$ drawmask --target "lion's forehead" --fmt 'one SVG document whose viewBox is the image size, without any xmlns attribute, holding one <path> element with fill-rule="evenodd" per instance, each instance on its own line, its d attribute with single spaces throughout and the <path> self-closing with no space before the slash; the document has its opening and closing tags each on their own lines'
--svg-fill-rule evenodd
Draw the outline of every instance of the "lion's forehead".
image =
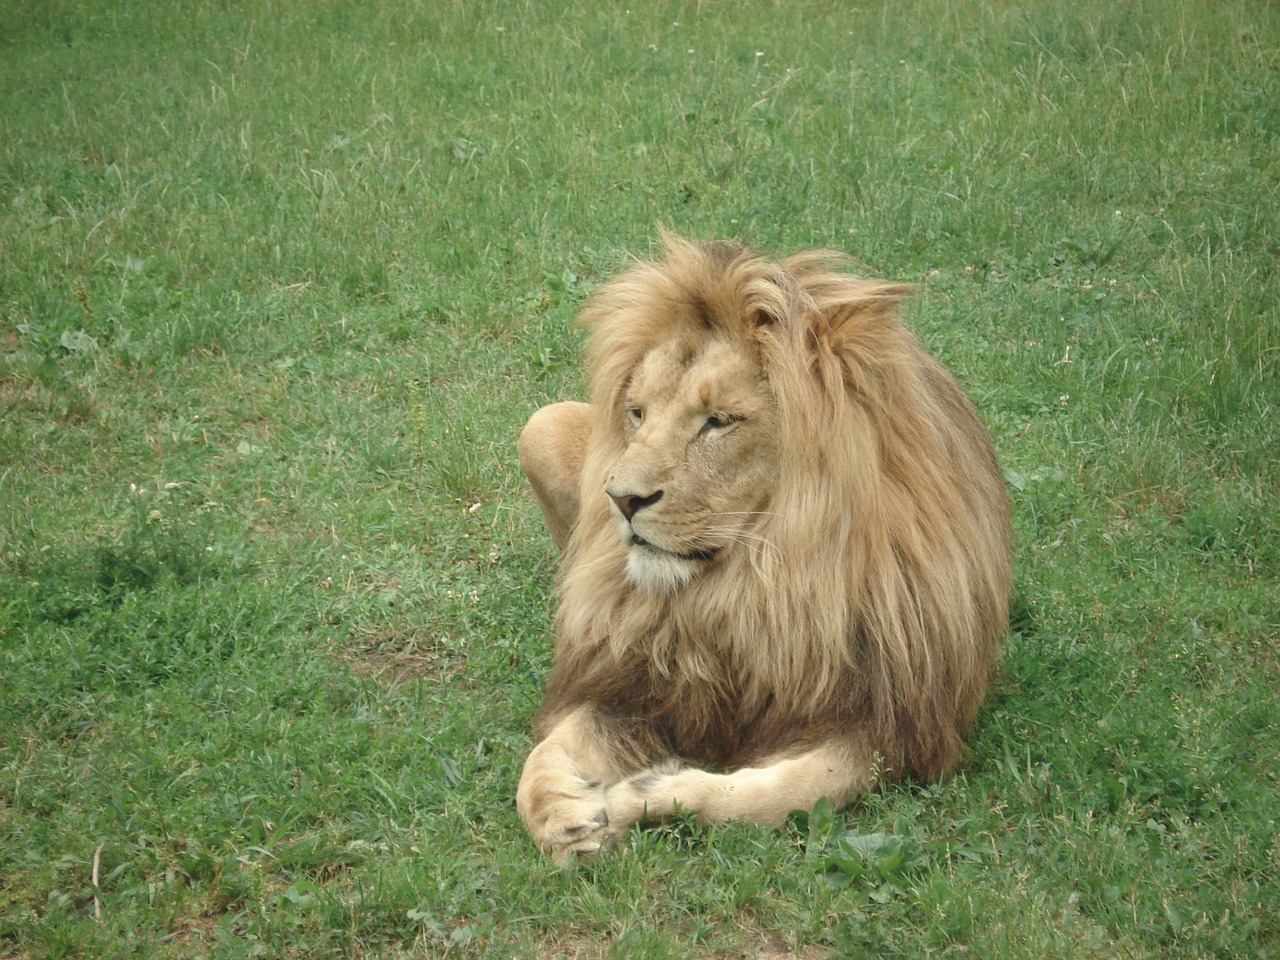
<svg viewBox="0 0 1280 960">
<path fill-rule="evenodd" d="M 633 400 L 647 404 L 672 405 L 709 411 L 722 408 L 742 408 L 741 413 L 751 413 L 769 401 L 760 366 L 742 346 L 719 339 L 708 339 L 700 342 L 681 340 L 670 341 L 654 347 L 641 360 L 632 378 L 629 394 Z"/>
</svg>

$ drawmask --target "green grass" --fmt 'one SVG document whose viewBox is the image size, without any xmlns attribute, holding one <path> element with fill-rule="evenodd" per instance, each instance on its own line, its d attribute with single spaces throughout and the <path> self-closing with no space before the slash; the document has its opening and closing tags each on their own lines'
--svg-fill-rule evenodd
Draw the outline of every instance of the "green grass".
<svg viewBox="0 0 1280 960">
<path fill-rule="evenodd" d="M 516 3 L 0 2 L 0 957 L 925 957 L 1044 958 L 1279 957 L 1280 430 L 1280 11 L 1268 4 L 949 1 L 884 4 Z M 630 836 L 621 854 L 565 876 L 534 854 L 511 801 L 548 660 L 553 550 L 514 463 L 514 436 L 539 403 L 581 393 L 573 314 L 593 285 L 654 245 L 657 223 L 696 237 L 737 237 L 774 254 L 822 244 L 854 252 L 872 273 L 917 284 L 909 319 L 964 380 L 990 423 L 1016 505 L 1018 606 L 1003 679 L 974 735 L 972 762 L 947 784 L 895 786 L 836 818 L 818 815 L 781 832 L 678 822 Z"/>
</svg>

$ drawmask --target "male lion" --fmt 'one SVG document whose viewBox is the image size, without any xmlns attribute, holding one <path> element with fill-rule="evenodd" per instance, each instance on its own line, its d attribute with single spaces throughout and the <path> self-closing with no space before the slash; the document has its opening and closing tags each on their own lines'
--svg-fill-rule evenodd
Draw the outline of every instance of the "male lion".
<svg viewBox="0 0 1280 960">
<path fill-rule="evenodd" d="M 833 254 L 807 251 L 775 263 L 731 244 L 696 245 L 669 238 L 663 260 L 636 266 L 599 289 L 585 306 L 591 403 L 557 403 L 535 412 L 519 438 L 519 456 L 563 559 L 554 664 L 517 794 L 519 813 L 540 849 L 562 863 L 610 845 L 635 822 L 685 809 L 703 818 L 775 824 L 824 797 L 842 806 L 883 779 L 944 777 L 959 759 L 1005 631 L 1010 580 L 1008 503 L 986 431 L 956 381 L 896 319 L 894 309 L 906 288 L 832 272 Z"/>
</svg>

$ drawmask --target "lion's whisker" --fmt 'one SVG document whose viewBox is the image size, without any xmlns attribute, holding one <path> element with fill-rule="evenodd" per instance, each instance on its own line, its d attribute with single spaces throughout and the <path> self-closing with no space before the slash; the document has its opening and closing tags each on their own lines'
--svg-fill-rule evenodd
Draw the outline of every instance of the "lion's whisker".
<svg viewBox="0 0 1280 960">
<path fill-rule="evenodd" d="M 721 528 L 714 526 L 708 526 L 705 531 L 709 536 L 748 546 L 762 556 L 769 556 L 773 561 L 781 560 L 781 552 L 777 545 L 766 537 L 754 532 L 731 527 Z"/>
</svg>

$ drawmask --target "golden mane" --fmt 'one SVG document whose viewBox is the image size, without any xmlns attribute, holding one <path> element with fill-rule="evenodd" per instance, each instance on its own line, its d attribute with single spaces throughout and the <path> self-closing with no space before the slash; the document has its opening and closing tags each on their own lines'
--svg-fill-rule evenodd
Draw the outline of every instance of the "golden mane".
<svg viewBox="0 0 1280 960">
<path fill-rule="evenodd" d="M 593 294 L 581 318 L 589 330 L 588 365 L 592 419 L 581 476 L 581 508 L 562 565 L 555 662 L 537 729 L 542 737 L 583 702 L 600 705 L 602 715 L 628 719 L 607 730 L 615 749 L 641 764 L 671 754 L 696 764 L 739 766 L 783 748 L 796 750 L 852 725 L 863 726 L 885 777 L 939 777 L 953 769 L 981 700 L 1007 623 L 1009 526 L 1006 497 L 984 429 L 957 383 L 896 318 L 904 286 L 855 278 L 839 270 L 840 255 L 812 250 L 774 263 L 731 244 L 695 245 L 669 238 L 664 259 L 637 265 Z M 630 376 L 648 352 L 667 342 L 710 335 L 741 345 L 757 360 L 778 408 L 780 458 L 776 488 L 751 550 L 738 550 L 678 591 L 639 590 L 624 577 L 626 547 L 617 535 L 604 485 L 624 446 L 622 405 Z"/>
</svg>

